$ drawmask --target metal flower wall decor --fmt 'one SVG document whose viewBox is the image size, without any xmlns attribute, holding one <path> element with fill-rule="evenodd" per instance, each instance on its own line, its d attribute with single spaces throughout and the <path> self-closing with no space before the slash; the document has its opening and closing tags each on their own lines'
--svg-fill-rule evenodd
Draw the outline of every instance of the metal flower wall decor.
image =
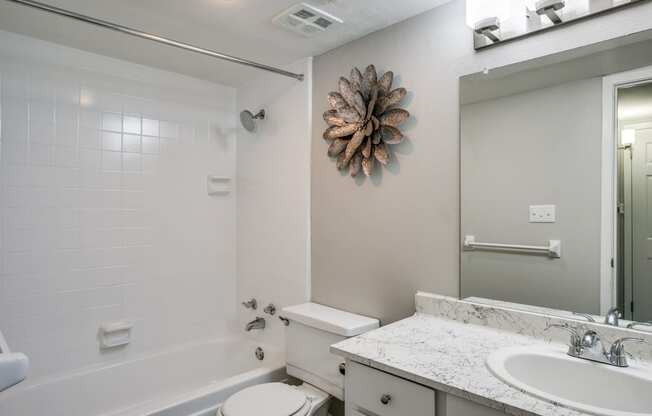
<svg viewBox="0 0 652 416">
<path fill-rule="evenodd" d="M 337 158 L 336 166 L 338 170 L 345 171 L 349 168 L 351 176 L 355 177 L 362 171 L 367 176 L 371 176 L 377 161 L 384 166 L 390 163 L 390 152 L 388 146 L 401 143 L 404 137 L 398 127 L 410 117 L 409 112 L 397 107 L 407 94 L 406 88 L 391 89 L 394 76 L 392 71 L 387 71 L 379 78 L 374 66 L 369 64 L 363 75 L 356 67 L 351 71 L 350 78 L 340 77 L 338 84 L 338 92 L 332 92 L 328 94 L 329 109 L 322 115 L 329 126 L 322 136 L 329 142 L 328 157 Z"/>
</svg>

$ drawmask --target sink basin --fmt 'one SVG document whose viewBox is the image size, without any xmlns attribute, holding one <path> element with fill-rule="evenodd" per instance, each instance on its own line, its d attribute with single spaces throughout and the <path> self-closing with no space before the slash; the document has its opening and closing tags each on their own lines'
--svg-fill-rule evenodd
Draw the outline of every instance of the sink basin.
<svg viewBox="0 0 652 416">
<path fill-rule="evenodd" d="M 582 412 L 604 416 L 633 416 L 652 415 L 652 373 L 636 366 L 625 368 L 618 368 L 571 357 L 566 354 L 566 349 L 551 347 L 519 347 L 500 349 L 489 356 L 487 360 L 488 367 L 493 374 L 507 384 L 536 397 Z"/>
</svg>

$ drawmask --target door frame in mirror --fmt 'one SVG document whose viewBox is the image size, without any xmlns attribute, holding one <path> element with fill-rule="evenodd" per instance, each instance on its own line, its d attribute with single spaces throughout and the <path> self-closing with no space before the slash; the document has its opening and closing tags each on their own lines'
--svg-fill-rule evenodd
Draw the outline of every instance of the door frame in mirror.
<svg viewBox="0 0 652 416">
<path fill-rule="evenodd" d="M 618 128 L 617 103 L 618 89 L 650 82 L 652 78 L 652 66 L 632 70 L 603 77 L 603 118 L 601 198 L 601 225 L 600 304 L 600 313 L 603 315 L 617 303 L 616 271 L 618 266 L 615 240 L 617 233 L 617 214 L 616 206 L 617 184 L 617 166 Z"/>
</svg>

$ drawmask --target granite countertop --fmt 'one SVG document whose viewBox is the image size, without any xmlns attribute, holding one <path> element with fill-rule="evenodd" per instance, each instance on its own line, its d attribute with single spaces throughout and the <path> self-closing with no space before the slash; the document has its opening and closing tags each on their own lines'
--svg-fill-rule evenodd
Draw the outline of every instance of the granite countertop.
<svg viewBox="0 0 652 416">
<path fill-rule="evenodd" d="M 564 318 L 586 323 L 587 320 L 585 316 L 576 314 L 571 311 L 561 310 L 545 307 L 530 305 L 516 303 L 485 298 L 477 297 L 468 297 L 463 300 L 465 301 L 478 304 L 483 304 L 506 308 L 521 310 L 536 313 Z M 591 314 L 585 314 L 591 316 L 597 324 L 604 323 L 605 318 L 604 316 Z M 635 327 L 635 330 L 642 332 L 652 332 L 652 327 L 641 325 Z M 620 318 L 619 322 L 619 327 L 626 328 L 628 324 L 637 322 Z"/>
<path fill-rule="evenodd" d="M 552 344 L 540 339 L 486 326 L 465 323 L 424 313 L 418 313 L 411 317 L 331 346 L 331 352 L 346 358 L 444 392 L 517 416 L 529 415 L 544 416 L 581 416 L 586 414 L 541 400 L 508 385 L 494 376 L 486 366 L 485 360 L 492 352 L 504 347 L 515 346 L 555 346 L 563 352 L 564 344 Z"/>
</svg>

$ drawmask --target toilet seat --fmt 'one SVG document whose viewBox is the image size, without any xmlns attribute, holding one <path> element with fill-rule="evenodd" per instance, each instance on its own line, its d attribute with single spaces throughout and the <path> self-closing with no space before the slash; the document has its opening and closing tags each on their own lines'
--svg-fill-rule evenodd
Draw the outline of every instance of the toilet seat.
<svg viewBox="0 0 652 416">
<path fill-rule="evenodd" d="M 254 415 L 277 416 L 305 416 L 309 413 L 311 406 L 311 402 L 303 391 L 283 383 L 267 383 L 249 387 L 237 392 L 227 399 L 221 409 L 221 415 L 226 416 L 250 416 Z"/>
</svg>

